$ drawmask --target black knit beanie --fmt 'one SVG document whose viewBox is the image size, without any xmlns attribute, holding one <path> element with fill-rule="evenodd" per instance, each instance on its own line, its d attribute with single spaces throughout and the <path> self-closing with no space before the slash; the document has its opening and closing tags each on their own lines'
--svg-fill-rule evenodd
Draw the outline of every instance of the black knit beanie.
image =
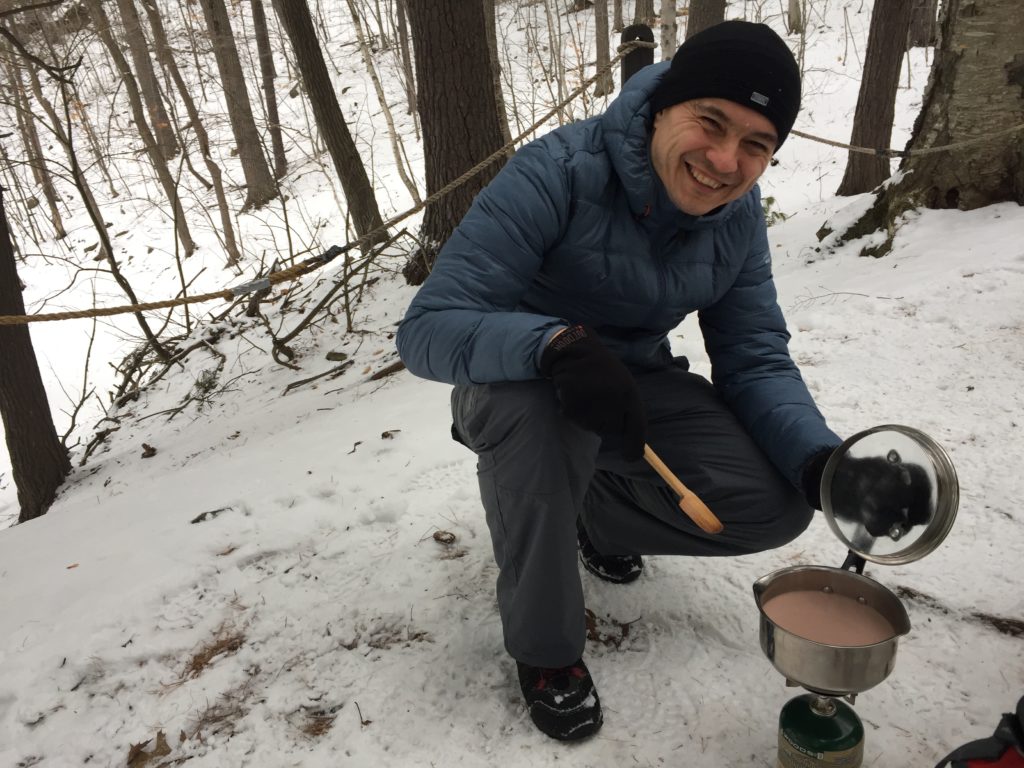
<svg viewBox="0 0 1024 768">
<path fill-rule="evenodd" d="M 723 98 L 753 109 L 768 118 L 776 128 L 779 136 L 777 149 L 781 147 L 792 127 L 799 109 L 801 88 L 799 68 L 786 43 L 767 25 L 735 20 L 720 23 L 701 31 L 685 41 L 678 49 L 672 60 L 670 68 L 650 99 L 652 116 L 664 109 L 685 101 L 700 98 Z"/>
</svg>

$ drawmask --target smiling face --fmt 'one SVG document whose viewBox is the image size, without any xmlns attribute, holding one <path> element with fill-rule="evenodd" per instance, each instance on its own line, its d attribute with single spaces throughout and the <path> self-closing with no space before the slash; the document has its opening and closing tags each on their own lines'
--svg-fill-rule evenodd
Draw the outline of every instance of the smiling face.
<svg viewBox="0 0 1024 768">
<path fill-rule="evenodd" d="M 728 100 L 716 98 L 701 98 L 680 103 L 659 112 L 655 117 L 651 148 L 652 164 L 674 204 L 685 213 L 698 216 L 739 198 L 749 191 L 768 166 L 777 144 L 777 132 L 768 118 L 752 109 Z"/>
</svg>

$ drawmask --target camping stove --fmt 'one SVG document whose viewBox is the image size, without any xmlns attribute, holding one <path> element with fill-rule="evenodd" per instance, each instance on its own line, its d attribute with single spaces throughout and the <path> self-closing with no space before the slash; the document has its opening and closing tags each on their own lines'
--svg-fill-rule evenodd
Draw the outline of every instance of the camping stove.
<svg viewBox="0 0 1024 768">
<path fill-rule="evenodd" d="M 856 768 L 862 764 L 865 731 L 852 705 L 857 695 L 882 682 L 894 668 L 898 639 L 910 630 L 910 622 L 902 603 L 887 588 L 858 573 L 841 568 L 798 566 L 771 573 L 754 583 L 754 595 L 761 612 L 760 643 L 765 654 L 786 679 L 787 685 L 804 687 L 808 692 L 787 702 L 779 716 L 778 768 L 807 768 L 814 766 Z M 859 622 L 872 625 L 870 635 L 847 639 L 844 634 L 857 634 Z M 791 607 L 801 608 L 805 615 L 796 617 Z"/>
<path fill-rule="evenodd" d="M 926 435 L 909 427 L 885 425 L 857 434 L 842 444 L 830 457 L 822 479 L 822 507 L 830 527 L 849 550 L 842 568 L 811 565 L 790 567 L 766 575 L 752 585 L 760 616 L 760 644 L 764 653 L 790 686 L 803 687 L 807 692 L 786 702 L 779 715 L 778 768 L 860 768 L 864 752 L 864 728 L 852 705 L 857 695 L 880 684 L 894 669 L 898 639 L 910 631 L 910 620 L 902 603 L 891 591 L 862 573 L 866 561 L 887 565 L 913 562 L 934 550 L 950 531 L 957 510 L 959 493 L 955 471 L 945 451 Z M 927 521 L 918 527 L 873 537 L 859 524 L 834 514 L 836 507 L 848 510 L 855 499 L 832 499 L 832 479 L 843 460 L 878 457 L 915 465 L 927 474 L 931 488 Z"/>
</svg>

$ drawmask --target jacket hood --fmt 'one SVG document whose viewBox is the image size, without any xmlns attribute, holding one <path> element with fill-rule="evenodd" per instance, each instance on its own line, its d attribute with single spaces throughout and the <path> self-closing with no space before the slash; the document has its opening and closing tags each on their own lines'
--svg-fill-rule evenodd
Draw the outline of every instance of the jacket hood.
<svg viewBox="0 0 1024 768">
<path fill-rule="evenodd" d="M 649 99 L 669 70 L 670 62 L 665 61 L 645 67 L 630 78 L 602 116 L 601 125 L 604 144 L 613 167 L 623 186 L 632 212 L 640 219 L 653 215 L 657 218 L 670 218 L 679 227 L 689 230 L 703 229 L 719 225 L 730 217 L 740 201 L 734 201 L 704 216 L 694 216 L 678 210 L 669 200 L 662 184 L 651 166 L 649 149 L 651 129 L 653 122 Z"/>
</svg>

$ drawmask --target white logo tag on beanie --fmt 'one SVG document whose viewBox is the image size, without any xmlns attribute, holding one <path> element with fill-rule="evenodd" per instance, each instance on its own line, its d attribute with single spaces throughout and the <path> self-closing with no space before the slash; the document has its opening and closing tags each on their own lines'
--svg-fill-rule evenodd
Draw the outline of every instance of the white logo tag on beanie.
<svg viewBox="0 0 1024 768">
<path fill-rule="evenodd" d="M 769 102 L 769 98 L 761 93 L 755 91 L 750 95 L 750 100 L 762 106 L 767 106 Z"/>
</svg>

